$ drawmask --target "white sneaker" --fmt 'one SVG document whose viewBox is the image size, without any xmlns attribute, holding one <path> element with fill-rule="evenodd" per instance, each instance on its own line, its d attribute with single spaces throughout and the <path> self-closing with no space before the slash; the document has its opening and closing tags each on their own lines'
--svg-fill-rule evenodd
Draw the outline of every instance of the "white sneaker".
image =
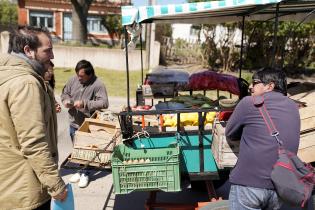
<svg viewBox="0 0 315 210">
<path fill-rule="evenodd" d="M 89 180 L 89 179 L 88 175 L 87 175 L 83 173 L 83 175 L 82 173 L 78 184 L 78 185 L 80 188 L 84 188 L 88 186 Z"/>
<path fill-rule="evenodd" d="M 80 181 L 80 172 L 79 174 L 78 172 L 74 174 L 69 180 L 71 183 L 75 183 Z"/>
</svg>

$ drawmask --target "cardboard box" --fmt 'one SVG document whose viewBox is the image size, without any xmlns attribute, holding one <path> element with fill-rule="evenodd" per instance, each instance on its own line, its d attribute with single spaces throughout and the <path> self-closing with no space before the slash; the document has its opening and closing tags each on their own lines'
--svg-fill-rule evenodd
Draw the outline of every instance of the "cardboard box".
<svg viewBox="0 0 315 210">
<path fill-rule="evenodd" d="M 116 127 L 116 123 L 97 120 L 98 119 L 86 118 L 84 122 L 78 130 L 76 131 L 74 141 L 74 148 L 93 149 L 104 149 L 109 142 L 110 144 L 110 142 L 115 135 L 118 129 Z M 113 149 L 112 146 L 111 149 Z"/>
</svg>

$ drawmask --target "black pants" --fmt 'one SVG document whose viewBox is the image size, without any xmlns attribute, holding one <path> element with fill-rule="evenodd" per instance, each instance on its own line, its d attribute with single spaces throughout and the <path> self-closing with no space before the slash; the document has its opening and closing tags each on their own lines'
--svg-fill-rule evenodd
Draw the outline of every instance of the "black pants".
<svg viewBox="0 0 315 210">
<path fill-rule="evenodd" d="M 51 202 L 51 200 L 48 201 L 42 205 L 35 209 L 32 210 L 50 210 Z"/>
</svg>

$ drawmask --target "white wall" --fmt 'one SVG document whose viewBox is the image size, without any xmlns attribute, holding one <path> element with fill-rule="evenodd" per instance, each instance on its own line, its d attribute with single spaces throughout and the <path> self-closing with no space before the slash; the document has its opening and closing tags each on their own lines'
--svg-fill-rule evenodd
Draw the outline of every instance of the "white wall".
<svg viewBox="0 0 315 210">
<path fill-rule="evenodd" d="M 192 24 L 172 24 L 172 26 L 173 32 L 172 37 L 174 40 L 179 38 L 182 39 L 186 40 L 188 42 L 195 42 L 198 40 L 198 36 L 195 34 L 191 34 L 191 28 Z M 221 25 L 218 25 L 217 24 L 215 34 L 216 32 L 215 42 L 218 43 L 219 39 L 220 39 L 225 36 L 226 36 L 226 28 Z M 240 44 L 241 42 L 241 30 L 237 29 L 236 28 L 235 35 L 233 41 L 234 44 Z M 204 31 L 201 31 L 200 37 L 200 41 L 203 42 L 205 41 Z"/>
<path fill-rule="evenodd" d="M 114 70 L 119 70 L 126 71 L 126 60 L 125 51 L 121 49 L 92 48 L 84 47 L 78 47 L 58 46 L 54 46 L 54 53 L 55 57 L 53 61 L 56 67 L 67 67 L 74 68 L 78 61 L 82 59 L 85 59 L 91 62 L 93 66 L 98 67 Z M 140 50 L 132 50 L 128 52 L 129 68 L 131 70 L 141 70 L 141 63 Z M 148 66 L 147 65 L 144 59 L 144 67 Z M 144 58 L 146 52 L 143 50 Z"/>
<path fill-rule="evenodd" d="M 5 31 L 3 32 L 1 32 L 0 35 L 0 52 L 3 53 L 7 53 L 8 48 L 9 36 L 9 32 Z"/>
<path fill-rule="evenodd" d="M 91 62 L 93 66 L 98 67 L 114 70 L 126 71 L 126 60 L 125 51 L 121 49 L 109 49 L 105 48 L 85 47 L 74 47 L 58 45 L 54 45 L 54 51 L 53 49 L 55 57 L 53 61 L 56 67 L 63 67 L 74 68 L 79 60 L 85 59 Z M 141 70 L 141 55 L 140 50 L 130 50 L 128 54 L 129 64 L 129 70 L 132 71 L 137 70 Z M 160 43 L 155 41 L 152 53 L 152 58 L 150 62 L 150 69 L 159 66 L 160 47 Z M 0 48 L 0 52 L 6 53 L 8 48 L 8 42 L 9 38 L 8 36 L 8 32 L 1 32 Z M 143 61 L 144 69 L 148 69 L 146 58 L 146 52 L 144 49 L 143 54 Z"/>
</svg>

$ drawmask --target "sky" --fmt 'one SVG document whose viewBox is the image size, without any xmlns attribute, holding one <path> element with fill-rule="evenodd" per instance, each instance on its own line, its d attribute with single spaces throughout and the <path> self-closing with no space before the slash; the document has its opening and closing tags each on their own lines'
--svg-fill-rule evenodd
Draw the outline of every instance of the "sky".
<svg viewBox="0 0 315 210">
<path fill-rule="evenodd" d="M 186 3 L 186 0 L 155 0 L 157 5 L 172 4 Z M 146 6 L 148 5 L 148 1 L 150 0 L 132 0 L 133 4 L 136 6 Z"/>
</svg>

